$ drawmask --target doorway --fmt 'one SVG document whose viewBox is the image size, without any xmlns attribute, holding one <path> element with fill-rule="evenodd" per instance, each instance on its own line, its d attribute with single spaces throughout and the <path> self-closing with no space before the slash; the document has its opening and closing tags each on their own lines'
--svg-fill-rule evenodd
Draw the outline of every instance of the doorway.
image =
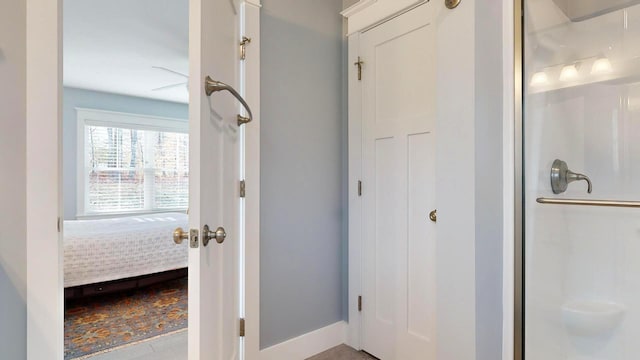
<svg viewBox="0 0 640 360">
<path fill-rule="evenodd" d="M 189 2 L 184 0 L 142 1 L 131 2 L 94 0 L 87 1 L 67 0 L 63 2 L 63 26 L 62 199 L 64 210 L 62 229 L 64 288 L 64 359 L 101 357 L 122 358 L 146 354 L 161 358 L 169 353 L 173 359 L 187 359 L 188 287 L 188 242 L 175 243 L 171 235 L 176 228 L 188 228 L 189 182 Z"/>
<path fill-rule="evenodd" d="M 363 33 L 360 37 L 359 53 L 362 57 L 365 70 L 362 74 L 363 142 L 363 168 L 362 191 L 363 210 L 362 287 L 361 309 L 362 313 L 362 349 L 381 359 L 435 359 L 436 303 L 436 229 L 437 215 L 435 194 L 436 144 L 436 92 L 435 27 L 432 23 L 435 13 L 433 4 L 427 3 Z"/>
</svg>

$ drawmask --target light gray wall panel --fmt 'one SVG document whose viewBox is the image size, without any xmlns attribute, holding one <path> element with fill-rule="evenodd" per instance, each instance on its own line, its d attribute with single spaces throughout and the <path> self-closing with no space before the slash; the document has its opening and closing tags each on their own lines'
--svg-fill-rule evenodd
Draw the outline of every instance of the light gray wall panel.
<svg viewBox="0 0 640 360">
<path fill-rule="evenodd" d="M 77 214 L 77 123 L 76 108 L 86 108 L 138 114 L 173 118 L 188 119 L 188 104 L 183 104 L 107 93 L 81 89 L 65 87 L 63 97 L 63 181 L 64 215 L 65 220 L 75 219 Z"/>
<path fill-rule="evenodd" d="M 0 265 L 0 359 L 26 359 L 26 145 L 26 1 L 3 1 L 0 12 L 0 166 Z"/>
<path fill-rule="evenodd" d="M 341 0 L 263 0 L 261 23 L 261 93 L 262 107 L 261 122 L 261 325 L 260 340 L 262 349 L 342 320 L 343 287 L 343 222 L 346 215 L 342 197 L 343 185 L 343 163 L 346 152 L 343 142 L 342 19 L 339 14 L 343 5 Z"/>
</svg>

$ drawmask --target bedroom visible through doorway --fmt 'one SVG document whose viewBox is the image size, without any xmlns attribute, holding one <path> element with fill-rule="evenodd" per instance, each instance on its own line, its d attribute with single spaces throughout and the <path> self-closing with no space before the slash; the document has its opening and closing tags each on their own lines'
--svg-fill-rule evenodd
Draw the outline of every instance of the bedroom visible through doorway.
<svg viewBox="0 0 640 360">
<path fill-rule="evenodd" d="M 65 360 L 99 357 L 118 359 L 125 358 L 131 352 L 181 359 L 187 359 L 188 242 L 175 243 L 172 236 L 175 228 L 188 228 L 189 189 L 188 58 L 188 0 L 64 0 L 63 33 L 63 195 L 64 289 L 65 303 L 64 340 Z"/>
</svg>

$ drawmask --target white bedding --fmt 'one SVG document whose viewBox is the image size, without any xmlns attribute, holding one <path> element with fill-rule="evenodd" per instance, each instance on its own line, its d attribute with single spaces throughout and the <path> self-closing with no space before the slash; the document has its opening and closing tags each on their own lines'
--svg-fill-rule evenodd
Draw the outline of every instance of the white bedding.
<svg viewBox="0 0 640 360">
<path fill-rule="evenodd" d="M 187 215 L 182 213 L 163 213 L 158 214 L 95 220 L 76 220 L 64 222 L 64 285 L 68 287 L 108 281 L 184 268 L 188 266 L 188 240 L 179 245 L 173 243 L 172 234 L 177 227 L 188 228 Z"/>
</svg>

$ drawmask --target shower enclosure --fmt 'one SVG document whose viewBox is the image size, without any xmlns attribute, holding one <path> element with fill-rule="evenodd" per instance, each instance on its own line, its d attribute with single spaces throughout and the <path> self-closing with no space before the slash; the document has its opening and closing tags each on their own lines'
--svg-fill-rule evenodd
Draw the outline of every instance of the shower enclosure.
<svg viewBox="0 0 640 360">
<path fill-rule="evenodd" d="M 522 159 L 522 226 L 522 325 L 522 354 L 526 360 L 640 360 L 640 71 L 640 8 L 639 1 L 621 0 L 523 0 L 522 38 Z"/>
</svg>

